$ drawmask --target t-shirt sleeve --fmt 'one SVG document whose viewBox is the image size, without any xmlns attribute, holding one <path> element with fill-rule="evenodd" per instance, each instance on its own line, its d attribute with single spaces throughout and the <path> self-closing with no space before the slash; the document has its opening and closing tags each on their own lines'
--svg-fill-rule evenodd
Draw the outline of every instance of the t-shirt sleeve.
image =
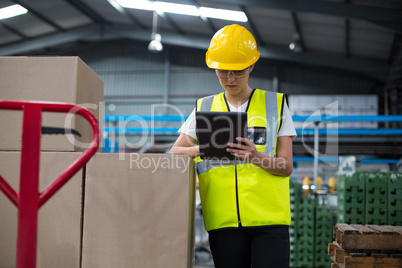
<svg viewBox="0 0 402 268">
<path fill-rule="evenodd" d="M 297 136 L 296 131 L 294 126 L 292 117 L 289 109 L 286 103 L 286 101 L 284 104 L 282 118 L 282 124 L 279 131 L 278 136 L 278 137 L 283 136 L 290 136 L 294 139 Z"/>
<path fill-rule="evenodd" d="M 190 136 L 196 140 L 197 140 L 196 131 L 196 126 L 195 113 L 195 109 L 194 109 L 178 131 L 178 133 L 183 134 L 189 135 Z"/>
</svg>

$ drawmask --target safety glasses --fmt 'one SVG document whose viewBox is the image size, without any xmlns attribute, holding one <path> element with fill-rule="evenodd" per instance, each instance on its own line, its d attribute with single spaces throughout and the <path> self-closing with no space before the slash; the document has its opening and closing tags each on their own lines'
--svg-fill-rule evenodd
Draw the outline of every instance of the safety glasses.
<svg viewBox="0 0 402 268">
<path fill-rule="evenodd" d="M 235 79 L 245 77 L 249 72 L 249 68 L 245 68 L 247 69 L 236 71 L 232 71 L 216 69 L 216 73 L 219 78 L 229 78 L 229 77 L 231 73 Z"/>
</svg>

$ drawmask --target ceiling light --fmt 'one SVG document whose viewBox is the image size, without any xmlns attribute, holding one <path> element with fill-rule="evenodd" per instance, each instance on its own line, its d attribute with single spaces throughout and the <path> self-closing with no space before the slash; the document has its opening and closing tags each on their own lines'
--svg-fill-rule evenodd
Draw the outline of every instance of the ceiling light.
<svg viewBox="0 0 402 268">
<path fill-rule="evenodd" d="M 299 33 L 295 33 L 293 36 L 293 40 L 289 45 L 289 49 L 294 52 L 299 53 L 303 51 L 303 47 L 300 40 L 300 35 Z"/>
<path fill-rule="evenodd" d="M 163 2 L 155 2 L 153 3 L 155 10 L 159 13 L 164 12 L 168 13 L 172 13 L 186 15 L 195 16 L 199 16 L 200 14 L 197 8 L 197 7 L 190 5 L 178 4 Z"/>
<path fill-rule="evenodd" d="M 21 5 L 16 4 L 11 6 L 5 7 L 0 9 L 0 20 L 1 20 L 13 17 L 27 13 L 28 10 L 21 6 Z"/>
<path fill-rule="evenodd" d="M 161 35 L 159 33 L 155 33 L 157 34 L 154 34 L 153 40 L 149 43 L 148 48 L 149 51 L 157 53 L 162 51 L 163 50 L 163 46 L 161 42 Z"/>
<path fill-rule="evenodd" d="M 226 20 L 235 21 L 246 22 L 248 21 L 247 17 L 243 11 L 237 11 L 221 9 L 202 7 L 197 8 L 196 6 L 156 1 L 151 2 L 146 0 L 116 0 L 120 5 L 126 8 L 140 9 L 143 10 L 155 11 L 159 13 L 171 13 L 184 15 L 195 16 L 201 16 L 211 18 Z"/>
<path fill-rule="evenodd" d="M 152 39 L 148 46 L 148 50 L 151 52 L 157 53 L 162 51 L 163 50 L 163 46 L 161 42 L 161 36 L 158 32 L 157 34 L 158 24 L 158 12 L 156 11 L 153 12 L 152 31 L 152 36 L 151 34 Z"/>
<path fill-rule="evenodd" d="M 129 8 L 147 10 L 154 11 L 154 8 L 152 3 L 147 0 L 135 0 L 137 1 L 129 0 L 117 0 L 118 3 L 122 6 L 126 8 Z"/>
<path fill-rule="evenodd" d="M 202 15 L 209 18 L 214 18 L 218 19 L 235 21 L 246 22 L 248 21 L 248 19 L 244 12 L 238 11 L 229 10 L 212 8 L 202 7 L 199 8 L 201 15 Z"/>
</svg>

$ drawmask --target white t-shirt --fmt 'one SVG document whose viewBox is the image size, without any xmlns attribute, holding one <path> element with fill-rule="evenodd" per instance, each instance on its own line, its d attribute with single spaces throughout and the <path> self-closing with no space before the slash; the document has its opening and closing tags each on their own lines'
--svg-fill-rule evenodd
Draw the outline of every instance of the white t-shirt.
<svg viewBox="0 0 402 268">
<path fill-rule="evenodd" d="M 285 102 L 283 109 L 282 120 L 282 124 L 278 134 L 278 136 L 290 136 L 294 139 L 297 136 L 293 122 L 289 109 Z M 196 131 L 195 108 L 188 118 L 181 127 L 178 131 L 178 133 L 186 134 L 197 140 Z M 232 105 L 228 103 L 230 111 L 233 112 L 245 112 L 247 108 L 249 100 L 237 108 Z"/>
</svg>

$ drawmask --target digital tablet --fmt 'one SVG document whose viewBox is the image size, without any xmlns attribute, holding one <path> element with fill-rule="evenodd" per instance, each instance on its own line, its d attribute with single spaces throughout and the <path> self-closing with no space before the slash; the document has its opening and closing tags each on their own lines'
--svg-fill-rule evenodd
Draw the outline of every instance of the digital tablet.
<svg viewBox="0 0 402 268">
<path fill-rule="evenodd" d="M 235 157 L 226 151 L 227 145 L 229 143 L 239 143 L 236 139 L 236 137 L 247 137 L 247 113 L 243 112 L 196 112 L 196 132 L 199 144 L 200 156 L 203 159 L 221 159 L 234 160 Z"/>
</svg>

